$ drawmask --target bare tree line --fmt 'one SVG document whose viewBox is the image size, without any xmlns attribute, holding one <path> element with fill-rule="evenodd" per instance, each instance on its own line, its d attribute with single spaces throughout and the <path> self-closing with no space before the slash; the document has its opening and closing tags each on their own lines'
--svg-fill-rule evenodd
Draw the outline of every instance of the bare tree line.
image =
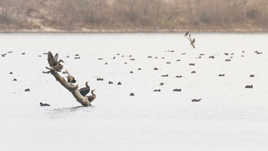
<svg viewBox="0 0 268 151">
<path fill-rule="evenodd" d="M 135 31 L 144 31 L 173 30 L 181 31 L 189 29 L 204 31 L 211 30 L 224 29 L 228 30 L 236 28 L 252 31 L 260 29 L 267 31 L 268 17 L 268 1 L 264 0 L 0 0 L 0 26 L 2 30 L 38 29 L 46 31 L 46 27 L 67 31 L 82 31 L 83 29 L 110 30 L 116 29 L 121 30 L 129 29 Z"/>
</svg>

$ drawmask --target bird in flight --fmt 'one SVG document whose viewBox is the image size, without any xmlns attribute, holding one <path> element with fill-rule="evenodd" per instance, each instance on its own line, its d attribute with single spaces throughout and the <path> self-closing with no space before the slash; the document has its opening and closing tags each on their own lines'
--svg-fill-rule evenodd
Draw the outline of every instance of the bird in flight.
<svg viewBox="0 0 268 151">
<path fill-rule="evenodd" d="M 195 38 L 193 38 L 191 37 L 191 33 L 189 31 L 184 34 L 184 35 L 189 41 L 192 47 L 195 48 L 195 40 L 196 42 Z"/>
</svg>

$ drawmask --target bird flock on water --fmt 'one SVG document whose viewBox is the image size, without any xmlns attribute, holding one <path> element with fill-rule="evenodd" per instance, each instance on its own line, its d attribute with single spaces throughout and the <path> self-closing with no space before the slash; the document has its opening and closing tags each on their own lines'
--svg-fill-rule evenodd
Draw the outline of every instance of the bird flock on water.
<svg viewBox="0 0 268 151">
<path fill-rule="evenodd" d="M 96 58 L 96 63 L 100 62 L 104 64 L 105 66 L 109 66 L 110 62 L 120 59 L 125 58 L 128 60 L 124 59 L 123 64 L 127 65 L 137 60 L 133 54 L 125 54 L 117 53 L 113 55 L 111 60 L 106 59 L 101 57 Z M 57 58 L 59 57 L 57 53 L 51 58 L 55 58 L 55 60 L 48 60 L 50 66 L 54 66 L 57 71 L 60 72 L 63 70 L 63 65 L 64 61 Z M 157 59 L 166 60 L 165 63 L 168 65 L 172 64 L 174 62 L 183 62 L 183 58 L 179 58 L 173 61 L 167 60 L 167 56 L 144 56 L 148 59 Z M 81 95 L 86 96 L 90 91 L 92 95 L 88 97 L 96 97 L 93 89 L 91 91 L 87 81 L 84 87 L 79 89 Z M 188 40 L 193 48 L 196 48 L 195 44 L 196 40 L 192 36 L 191 32 L 186 32 L 184 35 Z M 227 63 L 230 62 L 234 59 L 235 53 L 223 52 L 223 54 L 226 58 L 223 60 Z M 185 76 L 181 74 L 173 76 L 167 73 L 163 73 L 159 75 L 162 78 L 169 78 L 175 77 L 173 78 L 181 79 L 185 77 Z M 66 79 L 70 83 L 77 83 L 76 79 L 66 70 L 62 72 L 62 73 L 67 75 Z M 202 59 L 206 57 L 212 60 L 216 59 L 216 56 L 203 53 L 200 53 L 197 57 L 197 59 Z M 123 83 L 122 81 L 107 80 L 107 84 L 114 85 L 114 84 L 119 86 L 123 85 L 127 85 L 127 82 Z M 163 89 L 160 87 L 166 85 L 166 83 L 159 81 L 159 88 L 152 89 L 152 92 L 157 93 L 161 93 Z M 143 67 L 139 67 L 136 69 L 129 70 L 129 74 L 135 75 L 135 70 L 140 72 L 144 70 L 149 70 L 151 69 L 146 69 Z M 14 77 L 14 70 L 7 73 L 14 78 L 12 78 L 12 82 L 19 82 L 19 79 L 16 77 Z M 13 53 L 13 51 L 8 51 L 5 53 L 0 54 L 0 58 L 5 59 L 8 55 Z M 254 89 L 254 84 L 250 83 L 243 86 L 246 89 Z M 184 88 L 172 88 L 173 93 L 178 92 L 182 93 Z M 97 76 L 96 81 L 102 82 L 106 80 L 102 76 Z M 80 54 L 75 54 L 73 60 L 77 60 L 81 59 Z M 226 73 L 218 73 L 217 77 L 221 77 L 223 78 L 227 76 Z M 195 102 L 200 102 L 203 98 L 194 98 L 190 101 Z M 188 66 L 196 67 L 197 63 L 195 62 L 189 62 Z M 154 71 L 161 71 L 161 67 L 153 67 L 151 70 Z M 256 50 L 257 51 L 252 51 L 257 55 L 262 55 L 264 52 Z M 51 106 L 48 103 L 40 102 L 40 106 Z M 197 75 L 198 73 L 195 69 L 189 72 L 193 75 Z M 42 55 L 47 55 L 49 56 L 53 54 L 47 53 L 43 53 L 38 55 L 38 57 L 42 57 Z M 241 52 L 240 57 L 245 57 L 246 52 L 245 50 Z M 130 92 L 128 96 L 132 97 L 136 96 L 135 92 Z M 31 92 L 31 88 L 25 88 L 23 92 Z M 169 50 L 166 52 L 172 53 L 176 53 L 176 50 Z M 253 78 L 257 75 L 253 74 L 249 74 L 249 78 Z M 179 54 L 182 56 L 187 55 L 186 51 Z M 22 52 L 21 55 L 26 57 L 27 53 L 26 52 Z M 66 58 L 70 58 L 70 56 L 66 56 Z"/>
</svg>

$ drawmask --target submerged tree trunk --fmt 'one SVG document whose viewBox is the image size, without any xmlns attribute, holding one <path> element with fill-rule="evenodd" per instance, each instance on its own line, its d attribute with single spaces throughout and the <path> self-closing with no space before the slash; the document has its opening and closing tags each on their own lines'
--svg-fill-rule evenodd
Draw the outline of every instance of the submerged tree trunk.
<svg viewBox="0 0 268 151">
<path fill-rule="evenodd" d="M 57 53 L 54 57 L 50 51 L 48 54 L 48 62 L 50 66 L 51 67 L 46 67 L 46 69 L 50 70 L 46 72 L 52 74 L 59 83 L 70 92 L 71 92 L 74 97 L 78 102 L 84 106 L 90 106 L 92 101 L 95 99 L 95 97 L 93 97 L 94 99 L 89 99 L 89 97 L 87 96 L 83 96 L 80 94 L 79 87 L 78 85 L 74 85 L 71 83 L 65 80 L 65 78 L 60 75 L 58 70 L 57 67 L 60 63 L 61 62 L 57 61 Z M 51 60 L 56 62 L 57 63 L 59 64 L 53 66 L 51 63 Z M 94 95 L 96 94 L 91 94 Z M 91 96 L 90 98 L 92 98 Z M 50 54 L 52 55 L 49 55 Z"/>
</svg>

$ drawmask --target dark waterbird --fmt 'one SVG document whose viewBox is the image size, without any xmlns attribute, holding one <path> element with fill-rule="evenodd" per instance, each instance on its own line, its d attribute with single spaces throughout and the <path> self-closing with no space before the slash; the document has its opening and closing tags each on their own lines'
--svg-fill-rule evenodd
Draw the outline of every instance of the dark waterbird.
<svg viewBox="0 0 268 151">
<path fill-rule="evenodd" d="M 192 99 L 192 102 L 199 102 L 203 99 L 200 98 L 198 99 Z"/>
<path fill-rule="evenodd" d="M 55 69 L 56 71 L 60 72 L 62 70 L 63 66 L 61 63 L 63 63 L 63 60 L 58 60 L 58 54 L 56 53 L 54 57 L 53 55 L 49 50 L 48 55 L 48 62 L 50 66 L 51 67 Z"/>
<path fill-rule="evenodd" d="M 70 74 L 69 73 L 66 69 L 65 73 L 67 74 L 67 81 L 70 83 L 76 83 L 76 79 L 74 78 L 75 77 Z"/>
<path fill-rule="evenodd" d="M 45 107 L 50 106 L 50 104 L 40 102 L 40 106 Z"/>
<path fill-rule="evenodd" d="M 95 92 L 94 94 L 95 90 L 96 89 L 91 90 L 91 95 L 86 97 L 88 97 L 89 102 L 91 102 L 96 99 L 96 95 Z"/>
<path fill-rule="evenodd" d="M 157 92 L 161 92 L 161 89 L 155 89 L 152 91 Z"/>
<path fill-rule="evenodd" d="M 250 89 L 254 88 L 253 87 L 253 85 L 246 85 L 245 88 Z"/>
<path fill-rule="evenodd" d="M 86 96 L 90 91 L 90 86 L 89 88 L 88 82 L 85 82 L 85 87 L 79 89 L 79 91 L 82 96 Z"/>
</svg>

